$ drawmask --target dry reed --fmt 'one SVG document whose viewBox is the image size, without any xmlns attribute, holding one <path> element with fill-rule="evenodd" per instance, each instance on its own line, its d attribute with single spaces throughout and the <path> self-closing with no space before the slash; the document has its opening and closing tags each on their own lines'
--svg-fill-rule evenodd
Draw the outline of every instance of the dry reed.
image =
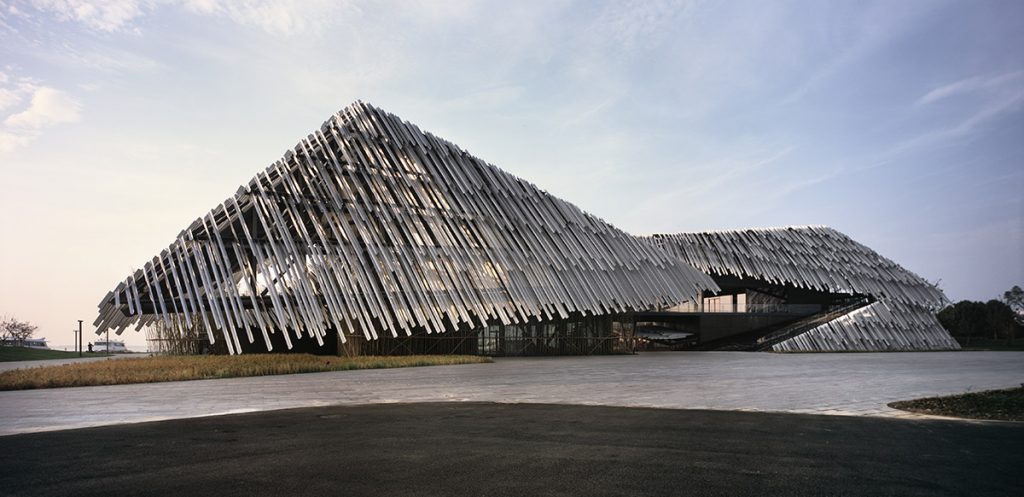
<svg viewBox="0 0 1024 497">
<path fill-rule="evenodd" d="M 177 381 L 349 370 L 483 363 L 492 362 L 488 357 L 459 355 L 377 356 L 350 357 L 318 356 L 306 354 L 249 354 L 236 356 L 160 356 L 119 359 L 12 370 L 0 373 L 0 390 L 12 390 Z"/>
</svg>

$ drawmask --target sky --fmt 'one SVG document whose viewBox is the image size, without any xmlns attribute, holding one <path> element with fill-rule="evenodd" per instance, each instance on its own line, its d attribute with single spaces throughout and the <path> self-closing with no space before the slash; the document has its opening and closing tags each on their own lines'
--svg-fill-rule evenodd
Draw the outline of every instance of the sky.
<svg viewBox="0 0 1024 497">
<path fill-rule="evenodd" d="M 811 224 L 830 225 L 934 283 L 952 299 L 989 300 L 1024 282 L 1024 1 L 955 1 L 538 1 L 100 0 L 0 1 L 0 314 L 32 322 L 53 345 L 70 344 L 79 318 L 89 333 L 99 300 L 123 278 L 172 242 L 175 236 L 339 110 L 358 99 L 392 112 L 630 233 L 641 234 Z M 124 333 L 130 348 L 144 349 L 144 336 L 131 330 Z"/>
</svg>

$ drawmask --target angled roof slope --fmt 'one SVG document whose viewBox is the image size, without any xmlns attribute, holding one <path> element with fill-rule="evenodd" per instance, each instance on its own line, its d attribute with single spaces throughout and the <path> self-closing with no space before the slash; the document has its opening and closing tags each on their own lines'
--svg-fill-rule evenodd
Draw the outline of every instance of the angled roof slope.
<svg viewBox="0 0 1024 497">
<path fill-rule="evenodd" d="M 767 228 L 663 235 L 652 235 L 651 240 L 700 270 L 712 274 L 755 278 L 771 282 L 835 293 L 856 293 L 934 308 L 940 307 L 948 301 L 940 290 L 922 278 L 836 230 L 823 226 Z"/>
<path fill-rule="evenodd" d="M 772 346 L 773 351 L 786 352 L 848 351 L 880 351 L 955 350 L 961 347 L 938 322 L 934 310 L 910 304 L 904 304 L 889 300 L 880 300 L 854 310 L 833 320 Z"/>
<path fill-rule="evenodd" d="M 338 113 L 221 204 L 180 233 L 171 245 L 118 285 L 99 303 L 98 331 L 112 329 L 118 334 L 134 323 L 138 328 L 160 320 L 173 327 L 177 315 L 190 326 L 197 319 L 212 340 L 219 334 L 235 353 L 243 340 L 271 345 L 270 334 L 282 332 L 290 348 L 290 336 L 308 335 L 321 342 L 330 328 L 376 337 L 378 332 L 407 334 L 419 328 L 438 333 L 467 322 L 476 327 L 487 321 L 518 323 L 533 318 L 565 317 L 574 312 L 604 314 L 686 301 L 717 287 L 710 278 L 662 251 L 549 194 L 388 113 L 357 102 Z"/>
<path fill-rule="evenodd" d="M 787 351 L 850 350 L 916 350 L 953 349 L 960 348 L 935 317 L 935 312 L 949 301 L 936 286 L 834 229 L 823 226 L 806 226 L 656 235 L 648 239 L 706 273 L 757 279 L 780 285 L 788 285 L 833 293 L 870 295 L 876 301 L 775 346 L 774 350 Z"/>
</svg>

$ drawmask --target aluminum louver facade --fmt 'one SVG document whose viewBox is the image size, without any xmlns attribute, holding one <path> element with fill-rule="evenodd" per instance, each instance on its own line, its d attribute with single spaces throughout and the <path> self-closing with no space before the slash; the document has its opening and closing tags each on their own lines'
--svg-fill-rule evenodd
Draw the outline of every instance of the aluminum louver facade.
<svg viewBox="0 0 1024 497">
<path fill-rule="evenodd" d="M 712 279 L 664 252 L 545 192 L 388 113 L 357 102 L 337 114 L 220 205 L 182 231 L 171 245 L 116 286 L 99 304 L 98 333 L 110 329 L 119 334 L 134 324 L 137 330 L 161 320 L 167 326 L 202 326 L 210 341 L 225 340 L 229 353 L 241 352 L 243 343 L 262 343 L 270 351 L 273 334 L 282 333 L 288 349 L 295 339 L 314 339 L 321 345 L 334 329 L 342 341 L 349 332 L 373 339 L 380 334 L 441 333 L 467 323 L 472 327 L 561 318 L 576 314 L 603 315 L 672 304 L 698 298 L 704 289 L 718 289 Z"/>
<path fill-rule="evenodd" d="M 875 301 L 773 346 L 775 351 L 942 350 L 959 348 L 958 344 L 938 322 L 934 314 L 948 302 L 940 290 L 920 277 L 834 229 L 822 226 L 808 226 L 656 235 L 646 238 L 691 265 L 709 274 L 754 279 L 781 286 L 787 285 L 837 294 L 857 294 L 871 297 Z"/>
</svg>

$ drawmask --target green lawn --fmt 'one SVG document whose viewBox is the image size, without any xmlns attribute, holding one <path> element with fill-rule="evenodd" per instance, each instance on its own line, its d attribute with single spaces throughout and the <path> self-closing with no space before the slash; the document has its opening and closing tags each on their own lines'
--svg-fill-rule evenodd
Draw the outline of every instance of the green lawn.
<svg viewBox="0 0 1024 497">
<path fill-rule="evenodd" d="M 12 390 L 192 380 L 365 369 L 484 363 L 492 362 L 489 357 L 460 355 L 378 356 L 351 357 L 319 356 L 304 354 L 246 354 L 235 356 L 158 356 L 86 362 L 12 370 L 0 373 L 0 390 Z"/>
<path fill-rule="evenodd" d="M 34 349 L 23 347 L 18 347 L 0 346 L 0 362 L 21 361 L 55 359 L 76 358 L 80 355 L 76 352 L 71 352 L 43 349 Z M 89 353 L 85 352 L 82 357 L 101 357 L 105 354 Z"/>
<path fill-rule="evenodd" d="M 890 403 L 889 407 L 916 413 L 954 417 L 991 420 L 1024 421 L 1024 386 L 1016 388 L 969 393 L 959 395 L 918 399 Z"/>
<path fill-rule="evenodd" d="M 973 338 L 970 342 L 969 346 L 965 345 L 966 341 L 963 337 L 955 337 L 960 344 L 963 350 L 968 351 L 1024 351 L 1024 339 L 1015 340 L 1013 344 L 1008 344 L 1006 340 L 1000 340 Z"/>
</svg>

